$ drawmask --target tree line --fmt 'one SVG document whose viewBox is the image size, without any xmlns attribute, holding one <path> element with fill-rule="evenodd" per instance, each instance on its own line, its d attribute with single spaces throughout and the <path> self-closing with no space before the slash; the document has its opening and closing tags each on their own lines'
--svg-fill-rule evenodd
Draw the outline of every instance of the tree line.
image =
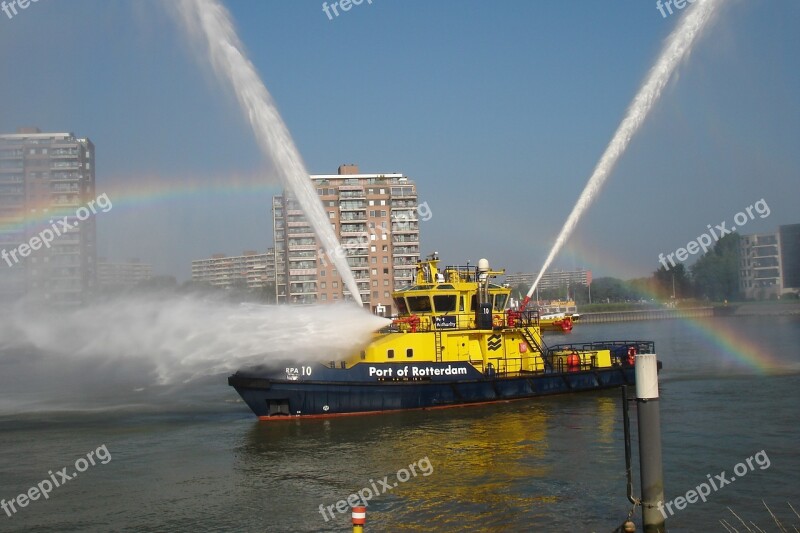
<svg viewBox="0 0 800 533">
<path fill-rule="evenodd" d="M 612 277 L 603 277 L 592 280 L 591 287 L 580 285 L 539 291 L 539 299 L 544 300 L 564 299 L 568 297 L 575 300 L 577 304 L 598 303 L 637 302 L 654 300 L 664 300 L 693 298 L 706 301 L 733 301 L 741 299 L 738 277 L 739 265 L 739 234 L 728 234 L 718 241 L 712 249 L 702 256 L 688 269 L 682 262 L 668 269 L 661 265 L 651 276 L 629 280 L 624 280 Z M 520 285 L 514 290 L 523 296 L 529 290 L 529 286 Z"/>
</svg>

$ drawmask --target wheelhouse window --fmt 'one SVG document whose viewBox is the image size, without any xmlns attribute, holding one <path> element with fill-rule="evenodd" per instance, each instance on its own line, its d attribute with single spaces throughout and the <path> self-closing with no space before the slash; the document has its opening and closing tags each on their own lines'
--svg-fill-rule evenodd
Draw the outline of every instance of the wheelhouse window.
<svg viewBox="0 0 800 533">
<path fill-rule="evenodd" d="M 407 351 L 406 356 L 407 354 L 407 358 L 412 358 L 413 356 L 413 348 L 408 348 Z"/>
<path fill-rule="evenodd" d="M 408 312 L 406 304 L 405 299 L 401 298 L 394 298 L 395 305 L 397 306 L 399 314 L 408 314 Z"/>
<path fill-rule="evenodd" d="M 504 311 L 508 295 L 506 294 L 496 294 L 494 300 L 494 311 Z"/>
<path fill-rule="evenodd" d="M 393 359 L 394 357 L 394 349 L 388 349 L 387 352 L 387 358 L 389 359 Z"/>
<path fill-rule="evenodd" d="M 431 312 L 431 302 L 429 296 L 408 296 L 407 299 L 408 309 L 412 312 Z"/>
<path fill-rule="evenodd" d="M 434 301 L 434 307 L 436 312 L 454 312 L 456 309 L 456 305 L 457 299 L 456 295 L 437 295 L 433 297 Z"/>
</svg>

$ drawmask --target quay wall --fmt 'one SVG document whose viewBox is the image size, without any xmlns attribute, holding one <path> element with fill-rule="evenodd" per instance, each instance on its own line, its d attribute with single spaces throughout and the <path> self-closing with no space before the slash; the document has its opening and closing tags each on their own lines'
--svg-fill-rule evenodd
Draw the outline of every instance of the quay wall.
<svg viewBox="0 0 800 533">
<path fill-rule="evenodd" d="M 601 323 L 631 321 L 685 318 L 692 318 L 709 317 L 714 316 L 714 307 L 699 307 L 697 308 L 661 309 L 622 311 L 596 312 L 592 313 L 581 313 L 578 324 L 591 323 L 589 324 Z"/>
</svg>

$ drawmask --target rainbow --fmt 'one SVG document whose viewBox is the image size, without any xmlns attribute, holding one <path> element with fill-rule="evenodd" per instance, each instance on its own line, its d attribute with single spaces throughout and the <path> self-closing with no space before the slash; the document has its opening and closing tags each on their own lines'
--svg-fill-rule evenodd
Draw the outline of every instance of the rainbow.
<svg viewBox="0 0 800 533">
<path fill-rule="evenodd" d="M 216 179 L 209 178 L 199 179 L 168 179 L 154 176 L 144 177 L 109 178 L 109 186 L 96 185 L 96 196 L 107 195 L 111 202 L 115 211 L 137 209 L 171 202 L 186 201 L 201 197 L 240 196 L 263 195 L 268 197 L 274 194 L 280 194 L 281 186 L 264 177 L 242 176 L 232 176 Z M 54 209 L 49 201 L 39 201 L 29 205 L 26 215 L 23 219 L 10 222 L 0 222 L 0 233 L 24 231 L 31 234 L 51 224 L 53 220 L 66 216 L 72 216 L 80 206 L 63 207 Z"/>
<path fill-rule="evenodd" d="M 709 347 L 708 354 L 719 355 L 723 361 L 744 367 L 753 372 L 760 375 L 770 375 L 787 372 L 794 366 L 792 362 L 783 361 L 770 352 L 766 346 L 757 344 L 744 332 L 737 328 L 724 318 L 701 318 L 684 318 L 680 319 L 689 325 Z M 586 247 L 582 246 L 578 247 L 574 246 L 569 250 L 589 268 L 599 268 L 606 271 L 624 271 L 626 267 L 617 256 L 599 258 L 597 253 L 586 253 Z M 654 292 L 646 292 L 646 296 L 655 299 L 659 298 Z"/>
<path fill-rule="evenodd" d="M 705 353 L 721 355 L 725 361 L 740 365 L 761 375 L 772 375 L 786 372 L 790 367 L 790 363 L 779 359 L 769 352 L 766 346 L 757 344 L 748 336 L 724 318 L 696 318 L 694 319 L 683 319 L 695 331 L 714 348 Z"/>
</svg>

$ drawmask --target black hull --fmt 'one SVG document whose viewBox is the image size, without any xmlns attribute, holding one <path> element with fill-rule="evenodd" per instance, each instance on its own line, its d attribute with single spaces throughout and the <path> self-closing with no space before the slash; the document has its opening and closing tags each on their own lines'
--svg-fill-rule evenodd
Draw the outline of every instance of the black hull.
<svg viewBox="0 0 800 533">
<path fill-rule="evenodd" d="M 550 395 L 606 389 L 635 383 L 634 368 L 629 365 L 607 368 L 558 373 L 539 373 L 508 377 L 414 381 L 345 382 L 339 381 L 292 381 L 237 374 L 229 378 L 229 384 L 233 386 L 257 416 L 263 420 L 283 420 L 301 417 L 312 418 L 377 413 L 404 410 L 441 408 L 501 401 L 506 401 Z"/>
</svg>

